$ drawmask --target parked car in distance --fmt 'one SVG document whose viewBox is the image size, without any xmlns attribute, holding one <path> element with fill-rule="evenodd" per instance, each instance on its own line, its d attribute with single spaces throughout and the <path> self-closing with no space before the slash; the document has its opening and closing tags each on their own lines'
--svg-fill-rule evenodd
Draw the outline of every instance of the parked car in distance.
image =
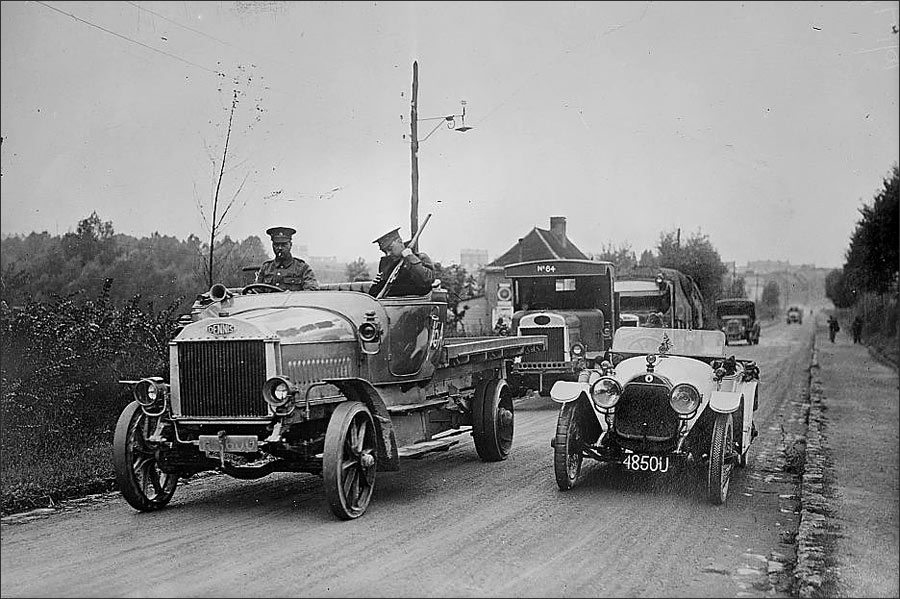
<svg viewBox="0 0 900 599">
<path fill-rule="evenodd" d="M 793 323 L 802 324 L 803 314 L 803 310 L 798 306 L 793 305 L 789 307 L 787 311 L 786 318 L 786 323 L 789 324 Z"/>
<path fill-rule="evenodd" d="M 561 404 L 555 435 L 551 443 L 554 449 L 554 473 L 559 488 L 565 492 L 577 483 L 585 456 L 606 464 L 606 468 L 621 467 L 632 471 L 665 473 L 681 464 L 693 464 L 705 469 L 706 495 L 712 504 L 726 502 L 733 466 L 746 466 L 749 445 L 758 433 L 753 419 L 758 406 L 759 369 L 754 362 L 724 356 L 725 339 L 722 331 L 622 327 L 615 332 L 609 361 L 601 362 L 600 367 L 582 370 L 577 381 L 557 381 L 551 391 L 551 398 Z"/>
<path fill-rule="evenodd" d="M 739 298 L 717 299 L 716 306 L 717 327 L 726 335 L 726 345 L 741 341 L 745 341 L 750 345 L 758 344 L 760 335 L 760 325 L 757 320 L 755 304 L 752 300 Z"/>
</svg>

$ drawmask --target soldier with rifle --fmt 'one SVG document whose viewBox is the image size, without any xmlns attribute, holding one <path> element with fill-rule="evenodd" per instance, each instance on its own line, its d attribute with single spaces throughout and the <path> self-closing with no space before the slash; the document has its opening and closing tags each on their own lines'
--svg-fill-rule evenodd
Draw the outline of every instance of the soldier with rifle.
<svg viewBox="0 0 900 599">
<path fill-rule="evenodd" d="M 398 227 L 374 240 L 384 254 L 379 263 L 379 271 L 369 292 L 373 297 L 380 298 L 386 296 L 423 295 L 430 291 L 434 280 L 434 265 L 426 253 L 412 251 L 420 234 L 431 215 L 429 214 L 411 242 L 404 244 Z"/>
</svg>

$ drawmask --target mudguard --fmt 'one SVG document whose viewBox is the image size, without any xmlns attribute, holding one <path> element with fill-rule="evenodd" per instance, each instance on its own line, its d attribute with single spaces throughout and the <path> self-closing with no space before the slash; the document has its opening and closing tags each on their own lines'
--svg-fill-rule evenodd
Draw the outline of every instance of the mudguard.
<svg viewBox="0 0 900 599">
<path fill-rule="evenodd" d="M 741 398 L 743 394 L 742 392 L 713 391 L 709 403 L 709 408 L 718 413 L 732 413 L 736 411 L 740 405 Z"/>
<path fill-rule="evenodd" d="M 335 385 L 347 399 L 360 401 L 365 404 L 371 413 L 378 435 L 378 470 L 383 471 L 396 471 L 400 470 L 398 449 L 391 418 L 386 406 L 377 389 L 372 386 L 368 381 L 356 378 L 347 378 L 343 379 L 325 379 L 325 382 Z"/>
<path fill-rule="evenodd" d="M 566 381 L 556 381 L 551 389 L 550 395 L 552 400 L 564 404 L 578 399 L 583 393 L 586 397 L 589 392 L 590 388 L 589 384 L 580 382 Z"/>
</svg>

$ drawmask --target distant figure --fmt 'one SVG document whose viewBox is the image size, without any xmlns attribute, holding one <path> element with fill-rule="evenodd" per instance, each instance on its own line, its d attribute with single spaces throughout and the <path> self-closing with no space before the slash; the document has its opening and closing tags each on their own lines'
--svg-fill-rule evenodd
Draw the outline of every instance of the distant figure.
<svg viewBox="0 0 900 599">
<path fill-rule="evenodd" d="M 852 330 L 853 342 L 854 344 L 861 343 L 861 335 L 863 327 L 863 321 L 860 316 L 857 315 L 854 319 L 851 329 Z"/>
<path fill-rule="evenodd" d="M 509 336 L 509 328 L 505 320 L 501 317 L 499 317 L 495 325 L 494 330 L 494 335 L 505 336 Z"/>
<path fill-rule="evenodd" d="M 837 333 L 840 329 L 839 323 L 837 319 L 834 315 L 830 315 L 828 320 L 829 334 L 830 340 L 833 344 L 835 341 L 835 337 Z"/>
<path fill-rule="evenodd" d="M 663 316 L 659 313 L 652 313 L 648 315 L 646 322 L 645 327 L 652 328 L 664 328 Z"/>
<path fill-rule="evenodd" d="M 271 238 L 273 251 L 275 259 L 264 262 L 257 273 L 255 282 L 273 285 L 287 291 L 318 290 L 318 283 L 311 267 L 303 260 L 292 256 L 291 251 L 293 234 L 296 233 L 295 229 L 288 227 L 271 227 L 266 232 Z"/>
<path fill-rule="evenodd" d="M 398 275 L 387 291 L 386 296 L 425 295 L 430 291 L 434 280 L 434 265 L 426 253 L 414 253 L 402 240 L 398 227 L 374 240 L 384 254 L 379 263 L 379 271 L 368 293 L 375 298 L 385 286 L 395 267 L 402 262 Z"/>
</svg>

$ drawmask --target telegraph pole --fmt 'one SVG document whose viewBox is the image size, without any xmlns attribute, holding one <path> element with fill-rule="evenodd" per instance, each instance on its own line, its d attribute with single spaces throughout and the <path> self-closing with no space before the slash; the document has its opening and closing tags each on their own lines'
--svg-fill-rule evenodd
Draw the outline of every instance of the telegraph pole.
<svg viewBox="0 0 900 599">
<path fill-rule="evenodd" d="M 418 68 L 417 61 L 413 61 L 413 73 L 410 123 L 411 133 L 411 213 L 411 238 L 414 238 L 418 230 L 418 160 L 417 156 L 419 143 L 418 139 L 417 126 L 418 117 L 417 112 L 418 72 Z M 414 246 L 411 250 L 416 251 Z"/>
</svg>

